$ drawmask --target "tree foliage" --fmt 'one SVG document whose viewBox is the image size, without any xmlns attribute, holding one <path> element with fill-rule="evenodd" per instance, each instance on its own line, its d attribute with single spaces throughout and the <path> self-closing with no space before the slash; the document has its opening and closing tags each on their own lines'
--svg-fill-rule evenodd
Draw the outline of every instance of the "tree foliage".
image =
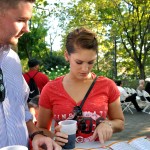
<svg viewBox="0 0 150 150">
<path fill-rule="evenodd" d="M 67 3 L 57 0 L 53 4 L 46 0 L 38 0 L 34 10 L 33 17 L 30 23 L 31 33 L 24 35 L 19 42 L 19 54 L 21 58 L 37 57 L 43 60 L 43 62 L 47 61 L 46 65 L 47 64 L 51 63 L 54 67 L 59 61 L 53 56 L 57 53 L 62 53 L 65 48 L 64 44 L 66 39 L 66 35 L 73 29 L 79 27 L 84 26 L 89 28 L 96 32 L 99 44 L 99 50 L 97 64 L 94 69 L 95 69 L 102 74 L 108 76 L 112 78 L 120 77 L 125 78 L 129 75 L 133 78 L 144 78 L 150 74 L 149 64 L 150 58 L 149 59 L 150 51 L 150 1 L 146 0 L 80 0 L 71 0 Z M 62 39 L 62 47 L 60 52 L 54 52 L 53 45 L 54 41 L 61 33 Z M 46 42 L 45 38 L 48 34 L 50 37 L 50 42 L 48 46 Z M 57 20 L 59 24 L 55 25 L 55 20 Z M 49 64 L 47 68 L 52 67 Z M 50 58 L 53 61 L 49 61 Z"/>
<path fill-rule="evenodd" d="M 44 58 L 43 57 L 44 67 L 45 69 L 50 71 L 51 70 L 55 68 L 56 68 L 56 66 L 60 68 L 63 68 L 65 65 L 68 69 L 69 67 L 69 63 L 67 62 L 66 61 L 62 55 L 58 55 L 57 52 L 53 52 L 53 55 L 50 55 Z"/>
<path fill-rule="evenodd" d="M 111 70 L 116 69 L 113 67 L 117 67 L 117 69 L 122 75 L 129 74 L 137 76 L 140 78 L 145 78 L 145 67 L 147 64 L 149 58 L 150 40 L 150 1 L 144 0 L 103 0 L 99 1 L 91 0 L 72 0 L 68 5 L 68 7 L 61 7 L 60 16 L 58 15 L 61 21 L 60 26 L 66 30 L 66 35 L 73 28 L 84 26 L 90 28 L 97 33 L 99 42 L 99 55 L 98 63 L 99 69 L 105 68 L 106 73 Z M 114 58 L 116 58 L 117 66 L 114 66 Z M 116 52 L 116 57 L 114 57 L 114 49 Z M 65 42 L 65 36 L 63 34 L 64 40 Z"/>
</svg>

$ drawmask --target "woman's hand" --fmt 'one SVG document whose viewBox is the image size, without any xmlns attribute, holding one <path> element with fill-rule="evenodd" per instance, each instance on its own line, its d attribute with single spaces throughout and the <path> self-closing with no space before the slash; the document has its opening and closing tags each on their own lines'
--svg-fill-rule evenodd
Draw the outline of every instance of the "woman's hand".
<svg viewBox="0 0 150 150">
<path fill-rule="evenodd" d="M 93 140 L 94 140 L 98 137 L 101 144 L 104 144 L 105 141 L 107 141 L 112 137 L 113 131 L 111 123 L 108 121 L 103 121 L 105 122 L 101 122 L 96 128 L 93 134 Z"/>
<path fill-rule="evenodd" d="M 68 143 L 68 135 L 64 133 L 61 133 L 60 130 L 61 126 L 59 125 L 55 127 L 55 134 L 53 138 L 53 139 L 58 145 L 63 146 L 67 143 Z"/>
</svg>

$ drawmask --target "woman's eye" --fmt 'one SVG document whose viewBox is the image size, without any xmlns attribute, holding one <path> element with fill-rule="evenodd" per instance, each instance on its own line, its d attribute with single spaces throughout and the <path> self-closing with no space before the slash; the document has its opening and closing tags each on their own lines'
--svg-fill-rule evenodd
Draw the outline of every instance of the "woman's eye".
<svg viewBox="0 0 150 150">
<path fill-rule="evenodd" d="M 94 64 L 94 61 L 90 62 L 87 63 L 89 64 Z"/>
<path fill-rule="evenodd" d="M 78 64 L 82 64 L 82 62 L 75 62 Z"/>
<path fill-rule="evenodd" d="M 92 61 L 87 63 L 90 65 L 94 64 L 94 61 Z M 83 62 L 75 62 L 78 64 L 83 64 Z"/>
</svg>

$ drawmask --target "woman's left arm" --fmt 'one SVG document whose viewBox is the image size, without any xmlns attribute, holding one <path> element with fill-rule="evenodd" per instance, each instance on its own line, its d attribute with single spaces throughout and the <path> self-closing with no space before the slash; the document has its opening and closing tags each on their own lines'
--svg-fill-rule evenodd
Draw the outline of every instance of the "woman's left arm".
<svg viewBox="0 0 150 150">
<path fill-rule="evenodd" d="M 124 117 L 121 106 L 120 101 L 120 97 L 118 97 L 115 101 L 109 104 L 108 109 L 108 119 L 107 119 L 99 124 L 95 130 L 93 135 L 93 139 L 97 138 L 98 136 L 101 144 L 102 143 L 103 145 L 103 143 L 111 138 L 113 133 L 122 131 L 124 128 Z"/>
<path fill-rule="evenodd" d="M 124 121 L 125 121 L 121 105 L 120 101 L 120 97 L 118 97 L 115 101 L 109 104 L 108 109 L 108 119 L 111 123 L 112 126 L 111 126 L 113 130 L 113 133 L 122 131 L 124 128 Z"/>
</svg>

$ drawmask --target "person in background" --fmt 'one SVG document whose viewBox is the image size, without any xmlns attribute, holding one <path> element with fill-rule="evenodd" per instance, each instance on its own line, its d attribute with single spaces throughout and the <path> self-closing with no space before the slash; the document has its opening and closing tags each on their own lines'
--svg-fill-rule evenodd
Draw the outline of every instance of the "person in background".
<svg viewBox="0 0 150 150">
<path fill-rule="evenodd" d="M 150 95 L 150 78 L 146 78 L 145 81 L 147 82 L 145 87 L 145 91 L 149 93 Z"/>
<path fill-rule="evenodd" d="M 142 78 L 142 80 L 139 80 L 139 87 L 138 85 L 137 90 L 139 90 L 141 93 L 143 89 L 144 91 L 145 89 L 145 82 Z M 146 101 L 145 100 L 144 96 L 140 96 L 140 98 L 142 101 Z"/>
<path fill-rule="evenodd" d="M 133 95 L 128 94 L 122 86 L 122 84 L 123 86 L 122 81 L 118 80 L 119 81 L 115 81 L 120 92 L 120 93 L 124 98 L 126 102 L 132 102 L 137 111 L 140 112 L 144 109 L 140 108 L 136 100 L 137 93 L 131 94 Z"/>
<path fill-rule="evenodd" d="M 68 142 L 68 135 L 63 133 L 59 132 L 58 122 L 63 120 L 70 119 L 75 119 L 75 115 L 77 112 L 75 108 L 79 108 L 81 102 L 88 90 L 93 81 L 96 77 L 96 74 L 91 71 L 95 63 L 97 58 L 98 48 L 98 44 L 96 36 L 93 32 L 83 27 L 74 30 L 68 34 L 66 41 L 66 45 L 65 58 L 70 64 L 70 72 L 51 81 L 46 84 L 42 91 L 39 102 L 39 111 L 37 123 L 37 127 L 44 130 L 46 135 L 53 137 L 58 144 L 62 146 Z M 78 125 L 78 129 L 76 139 L 77 142 L 89 142 L 95 140 L 99 140 L 101 144 L 108 140 L 112 137 L 113 133 L 121 131 L 124 129 L 124 117 L 120 103 L 120 94 L 118 89 L 115 83 L 110 79 L 106 77 L 98 76 L 96 81 L 85 102 L 81 110 L 77 110 L 82 112 L 81 120 L 77 119 Z M 56 126 L 55 134 L 49 131 L 53 119 L 55 120 Z M 81 127 L 84 122 L 84 129 Z"/>
<path fill-rule="evenodd" d="M 145 86 L 145 90 L 150 96 L 150 78 L 146 78 L 145 80 L 146 84 Z M 146 98 L 150 103 L 150 97 L 146 97 Z"/>
<path fill-rule="evenodd" d="M 40 62 L 37 59 L 33 58 L 29 60 L 28 63 L 29 71 L 23 74 L 24 77 L 27 83 L 29 84 L 29 83 L 30 78 L 33 78 L 39 90 L 39 94 L 40 94 L 43 88 L 49 80 L 48 76 L 43 73 L 39 71 L 40 66 Z M 29 109 L 32 114 L 34 117 L 33 121 L 35 124 L 37 119 L 38 113 L 38 103 L 40 95 L 38 95 L 36 96 L 31 99 L 28 98 L 28 103 Z"/>
<path fill-rule="evenodd" d="M 30 77 L 31 79 L 34 75 L 34 80 L 40 92 L 40 94 L 43 88 L 49 80 L 49 77 L 43 73 L 39 71 L 40 67 L 40 63 L 37 59 L 33 58 L 31 59 L 29 59 L 28 63 L 29 71 L 23 74 L 24 77 L 27 83 L 29 83 Z"/>
<path fill-rule="evenodd" d="M 42 146 L 46 146 L 47 150 L 59 150 L 62 148 L 50 138 L 45 136 L 42 131 L 41 131 L 33 124 L 32 120 L 32 116 L 28 109 L 27 100 L 29 92 L 29 89 L 22 75 L 22 68 L 19 57 L 18 57 L 17 53 L 10 48 L 10 44 L 17 45 L 19 38 L 25 33 L 29 32 L 28 22 L 32 15 L 33 4 L 36 1 L 32 0 L 0 0 L 0 88 L 0 144 L 0 148 L 12 145 L 22 145 L 28 147 L 29 141 L 29 133 L 32 140 L 33 148 L 34 150 L 38 150 Z"/>
<path fill-rule="evenodd" d="M 143 80 L 139 80 L 139 87 L 138 85 L 137 90 L 140 90 L 142 93 L 142 90 L 145 90 L 145 81 Z"/>
</svg>

